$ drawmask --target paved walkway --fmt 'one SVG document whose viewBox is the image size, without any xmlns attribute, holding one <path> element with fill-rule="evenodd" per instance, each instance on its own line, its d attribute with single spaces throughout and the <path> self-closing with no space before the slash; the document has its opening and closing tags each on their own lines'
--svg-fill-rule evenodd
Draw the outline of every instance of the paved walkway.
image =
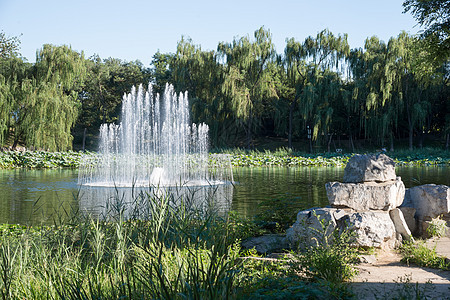
<svg viewBox="0 0 450 300">
<path fill-rule="evenodd" d="M 450 238 L 448 237 L 442 237 L 440 238 L 436 238 L 427 240 L 426 245 L 431 249 L 435 247 L 436 253 L 441 256 L 448 257 L 446 258 L 450 259 Z"/>
<path fill-rule="evenodd" d="M 369 263 L 364 263 L 357 266 L 359 273 L 351 285 L 358 299 L 450 299 L 450 271 L 445 271 L 427 268 L 412 266 L 408 266 L 400 262 L 401 256 L 393 251 L 388 252 L 381 252 L 376 257 L 376 261 Z M 435 247 L 437 253 L 450 259 L 450 237 L 444 237 L 444 238 L 428 240 L 426 245 L 431 248 Z"/>
</svg>

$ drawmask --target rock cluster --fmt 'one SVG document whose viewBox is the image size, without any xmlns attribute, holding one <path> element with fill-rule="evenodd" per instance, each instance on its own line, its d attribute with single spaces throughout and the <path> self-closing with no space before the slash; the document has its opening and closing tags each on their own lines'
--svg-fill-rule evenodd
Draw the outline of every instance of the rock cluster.
<svg viewBox="0 0 450 300">
<path fill-rule="evenodd" d="M 315 208 L 299 212 L 296 223 L 287 231 L 287 239 L 292 246 L 303 245 L 320 242 L 317 237 L 317 233 L 321 232 L 326 237 L 328 233 L 324 232 L 321 224 L 326 223 L 330 232 L 338 228 L 353 231 L 355 235 L 354 241 L 357 246 L 366 247 L 395 247 L 402 238 L 410 238 L 411 234 L 400 207 L 403 201 L 405 193 L 405 187 L 402 181 L 395 173 L 395 162 L 383 153 L 378 155 L 355 155 L 349 161 L 344 171 L 343 183 L 339 182 L 330 182 L 326 184 L 327 196 L 331 206 L 326 208 Z"/>
<path fill-rule="evenodd" d="M 355 246 L 364 247 L 391 248 L 397 246 L 402 239 L 411 239 L 413 235 L 426 236 L 426 229 L 432 218 L 441 217 L 445 220 L 450 221 L 450 186 L 429 184 L 411 188 L 406 190 L 401 178 L 395 175 L 395 162 L 385 154 L 376 155 L 355 155 L 349 161 L 344 171 L 343 182 L 329 182 L 325 186 L 330 206 L 323 208 L 313 208 L 301 211 L 297 215 L 297 221 L 286 231 L 286 237 L 274 236 L 251 238 L 243 243 L 244 247 L 249 248 L 256 247 L 258 252 L 271 252 L 275 249 L 291 247 L 306 247 L 331 242 L 333 238 L 333 232 L 347 230 L 355 235 L 353 241 Z"/>
</svg>

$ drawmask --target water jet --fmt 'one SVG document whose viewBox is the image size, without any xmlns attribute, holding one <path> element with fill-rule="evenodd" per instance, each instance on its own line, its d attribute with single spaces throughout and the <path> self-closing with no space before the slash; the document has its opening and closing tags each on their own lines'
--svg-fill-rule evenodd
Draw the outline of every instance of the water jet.
<svg viewBox="0 0 450 300">
<path fill-rule="evenodd" d="M 130 93 L 123 96 L 120 124 L 103 124 L 100 128 L 100 137 L 99 156 L 84 161 L 80 164 L 78 183 L 85 186 L 135 187 L 162 186 L 199 186 L 223 184 L 232 181 L 232 173 L 229 158 L 225 155 L 217 155 L 209 156 L 208 125 L 190 123 L 189 106 L 187 92 L 176 94 L 172 85 L 167 84 L 163 95 L 154 94 L 150 84 L 146 91 L 141 84 L 137 89 L 133 87 Z"/>
</svg>

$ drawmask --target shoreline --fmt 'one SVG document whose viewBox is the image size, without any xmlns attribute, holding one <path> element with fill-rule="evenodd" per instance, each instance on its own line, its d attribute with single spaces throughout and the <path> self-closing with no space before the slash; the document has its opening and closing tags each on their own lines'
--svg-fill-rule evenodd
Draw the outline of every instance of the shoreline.
<svg viewBox="0 0 450 300">
<path fill-rule="evenodd" d="M 344 154 L 332 153 L 305 154 L 303 153 L 290 153 L 286 151 L 264 152 L 251 151 L 247 152 L 238 149 L 234 150 L 221 152 L 221 154 L 229 154 L 232 167 L 345 167 L 350 157 L 359 153 L 348 153 Z M 0 169 L 15 169 L 19 168 L 32 169 L 78 168 L 81 161 L 84 157 L 97 155 L 97 152 L 77 152 L 73 151 L 61 152 L 35 151 L 0 151 Z M 388 154 L 394 159 L 397 167 L 406 166 L 450 166 L 450 152 L 442 150 L 438 154 L 445 154 L 441 156 L 431 154 L 427 156 L 423 154 L 412 156 L 397 155 L 393 152 Z"/>
</svg>

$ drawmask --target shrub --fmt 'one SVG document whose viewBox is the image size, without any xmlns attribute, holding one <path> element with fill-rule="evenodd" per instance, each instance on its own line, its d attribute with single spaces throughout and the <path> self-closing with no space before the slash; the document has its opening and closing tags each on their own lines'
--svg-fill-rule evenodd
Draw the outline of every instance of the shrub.
<svg viewBox="0 0 450 300">
<path fill-rule="evenodd" d="M 309 278 L 313 280 L 325 280 L 331 283 L 341 283 L 349 280 L 357 274 L 357 272 L 353 265 L 357 262 L 358 254 L 358 249 L 351 246 L 354 237 L 352 232 L 347 229 L 342 229 L 336 228 L 330 231 L 332 227 L 331 222 L 327 222 L 316 215 L 321 225 L 321 229 L 317 230 L 318 236 L 316 245 L 308 247 L 305 251 L 301 251 L 298 253 L 294 253 L 295 261 L 293 268 L 296 272 L 304 274 Z"/>
<path fill-rule="evenodd" d="M 438 217 L 434 218 L 430 221 L 426 230 L 427 234 L 431 237 L 441 237 L 445 235 L 447 229 L 446 222 L 447 221 L 442 220 L 439 215 Z"/>
</svg>

